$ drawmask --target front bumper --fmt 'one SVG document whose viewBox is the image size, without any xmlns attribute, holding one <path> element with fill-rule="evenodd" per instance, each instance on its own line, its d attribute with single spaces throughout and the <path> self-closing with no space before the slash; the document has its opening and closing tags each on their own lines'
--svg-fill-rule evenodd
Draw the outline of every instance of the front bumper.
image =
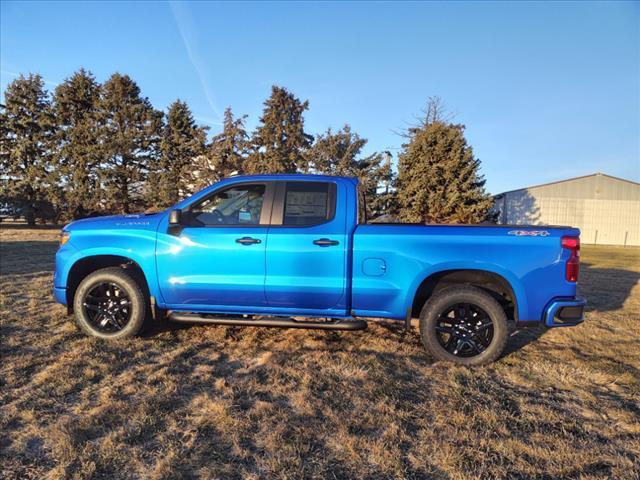
<svg viewBox="0 0 640 480">
<path fill-rule="evenodd" d="M 65 305 L 67 305 L 67 303 L 66 288 L 58 287 L 54 287 L 53 290 L 53 295 L 56 302 Z"/>
<path fill-rule="evenodd" d="M 545 326 L 550 328 L 557 327 L 578 325 L 584 321 L 584 310 L 586 303 L 586 299 L 582 298 L 574 298 L 572 299 L 556 299 L 551 301 L 547 306 L 544 313 L 543 321 Z"/>
</svg>

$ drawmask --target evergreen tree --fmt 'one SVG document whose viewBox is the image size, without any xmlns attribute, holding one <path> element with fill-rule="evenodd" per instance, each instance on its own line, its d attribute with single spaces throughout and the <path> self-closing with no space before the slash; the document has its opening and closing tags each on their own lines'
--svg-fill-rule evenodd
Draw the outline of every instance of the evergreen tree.
<svg viewBox="0 0 640 480">
<path fill-rule="evenodd" d="M 26 77 L 22 75 L 10 83 L 5 92 L 5 103 L 0 114 L 0 169 L 3 178 L 0 184 L 0 197 L 20 205 L 21 210 L 29 225 L 34 225 L 36 218 L 42 216 L 47 201 L 54 197 L 54 190 L 57 182 L 56 171 L 52 164 L 51 150 L 55 133 L 50 97 L 44 86 L 44 82 L 40 74 L 30 74 Z"/>
<path fill-rule="evenodd" d="M 152 158 L 152 166 L 147 186 L 148 204 L 157 207 L 169 207 L 194 191 L 193 173 L 196 168 L 198 158 L 204 155 L 207 128 L 196 125 L 192 113 L 185 102 L 176 100 L 169 108 L 160 143 L 160 155 Z"/>
<path fill-rule="evenodd" d="M 244 173 L 244 163 L 247 153 L 247 146 L 248 136 L 244 126 L 246 115 L 235 119 L 230 108 L 226 108 L 224 115 L 223 131 L 214 137 L 209 147 L 209 152 L 205 160 L 207 164 L 202 166 L 202 171 L 199 180 L 201 188 L 214 182 L 230 176 L 234 172 L 240 174 Z"/>
<path fill-rule="evenodd" d="M 247 169 L 249 173 L 293 173 L 299 170 L 306 170 L 305 152 L 311 145 L 313 137 L 304 131 L 304 121 L 303 114 L 308 108 L 308 101 L 302 102 L 286 89 L 278 86 L 273 86 L 271 96 L 265 101 L 263 114 L 260 119 L 260 123 L 252 137 L 252 152 L 247 163 Z"/>
<path fill-rule="evenodd" d="M 330 128 L 323 134 L 317 136 L 313 145 L 308 152 L 308 163 L 315 172 L 329 174 L 347 176 L 351 175 L 354 176 L 361 170 L 361 162 L 357 158 L 368 141 L 360 137 L 357 133 L 352 133 L 350 125 L 345 125 L 342 129 L 335 133 Z"/>
<path fill-rule="evenodd" d="M 464 136 L 464 126 L 450 123 L 442 119 L 442 107 L 437 99 L 431 99 L 420 124 L 410 129 L 407 135 L 409 142 L 404 145 L 398 161 L 398 197 L 401 219 L 408 222 L 425 223 L 479 223 L 491 218 L 492 197 L 484 190 L 485 180 L 479 172 L 480 162 L 474 155 Z"/>
<path fill-rule="evenodd" d="M 398 211 L 396 181 L 397 174 L 393 171 L 391 160 L 393 155 L 388 151 L 382 152 L 382 161 L 379 167 L 376 171 L 377 185 L 375 194 L 367 197 L 367 203 L 368 215 L 372 220 L 378 217 L 385 216 L 391 216 L 391 219 L 385 217 L 384 221 L 389 221 L 394 218 Z"/>
<path fill-rule="evenodd" d="M 62 182 L 57 202 L 65 219 L 83 218 L 96 208 L 97 178 L 97 169 L 100 163 L 102 151 L 98 142 L 98 103 L 100 95 L 100 86 L 90 72 L 81 69 L 56 87 L 54 95 L 54 109 L 56 123 L 58 127 L 55 156 Z"/>
<path fill-rule="evenodd" d="M 368 141 L 352 131 L 349 125 L 345 125 L 340 131 L 333 133 L 330 128 L 323 134 L 317 136 L 315 142 L 308 152 L 308 163 L 314 172 L 333 175 L 357 177 L 367 197 L 368 213 L 371 217 L 393 212 L 393 172 L 391 168 L 390 158 L 387 157 L 388 151 L 383 154 L 377 153 L 361 158 L 361 152 Z"/>
<path fill-rule="evenodd" d="M 162 129 L 162 113 L 154 109 L 147 98 L 141 96 L 139 87 L 129 76 L 115 73 L 103 85 L 101 98 L 99 103 L 101 128 L 99 140 L 104 148 L 104 161 L 100 170 L 101 194 L 103 207 L 109 210 L 122 213 L 130 213 L 133 209 L 142 208 L 142 192 L 150 164 L 157 160 Z"/>
</svg>

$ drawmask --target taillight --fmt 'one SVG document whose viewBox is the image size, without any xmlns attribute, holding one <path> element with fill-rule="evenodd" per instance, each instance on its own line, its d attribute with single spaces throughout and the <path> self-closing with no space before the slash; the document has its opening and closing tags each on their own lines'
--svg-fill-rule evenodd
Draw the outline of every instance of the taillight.
<svg viewBox="0 0 640 480">
<path fill-rule="evenodd" d="M 580 242 L 579 237 L 574 237 L 566 236 L 561 238 L 561 244 L 563 248 L 570 250 L 571 254 L 566 263 L 565 276 L 566 280 L 570 282 L 577 282 L 579 273 L 580 249 Z"/>
</svg>

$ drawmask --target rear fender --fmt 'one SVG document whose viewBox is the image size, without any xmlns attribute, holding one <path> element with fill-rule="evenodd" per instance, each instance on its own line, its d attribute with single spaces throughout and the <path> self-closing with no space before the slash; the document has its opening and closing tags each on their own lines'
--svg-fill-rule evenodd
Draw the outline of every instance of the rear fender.
<svg viewBox="0 0 640 480">
<path fill-rule="evenodd" d="M 407 291 L 407 295 L 404 302 L 406 312 L 412 307 L 414 299 L 421 284 L 427 279 L 433 275 L 450 270 L 472 270 L 492 273 L 504 278 L 511 288 L 515 297 L 515 301 L 517 308 L 517 318 L 528 318 L 529 307 L 524 287 L 521 281 L 510 271 L 502 268 L 498 265 L 488 263 L 476 262 L 471 266 L 466 262 L 446 262 L 430 266 L 422 271 L 415 278 Z"/>
</svg>

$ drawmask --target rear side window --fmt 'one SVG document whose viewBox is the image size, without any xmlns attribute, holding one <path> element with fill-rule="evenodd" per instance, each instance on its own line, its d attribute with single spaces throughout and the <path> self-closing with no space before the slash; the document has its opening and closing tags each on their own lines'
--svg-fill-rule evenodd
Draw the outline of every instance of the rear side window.
<svg viewBox="0 0 640 480">
<path fill-rule="evenodd" d="M 333 218 L 334 212 L 335 192 L 335 188 L 334 184 L 317 182 L 287 182 L 285 196 L 283 221 L 283 225 L 288 226 L 310 226 L 324 223 Z"/>
</svg>

